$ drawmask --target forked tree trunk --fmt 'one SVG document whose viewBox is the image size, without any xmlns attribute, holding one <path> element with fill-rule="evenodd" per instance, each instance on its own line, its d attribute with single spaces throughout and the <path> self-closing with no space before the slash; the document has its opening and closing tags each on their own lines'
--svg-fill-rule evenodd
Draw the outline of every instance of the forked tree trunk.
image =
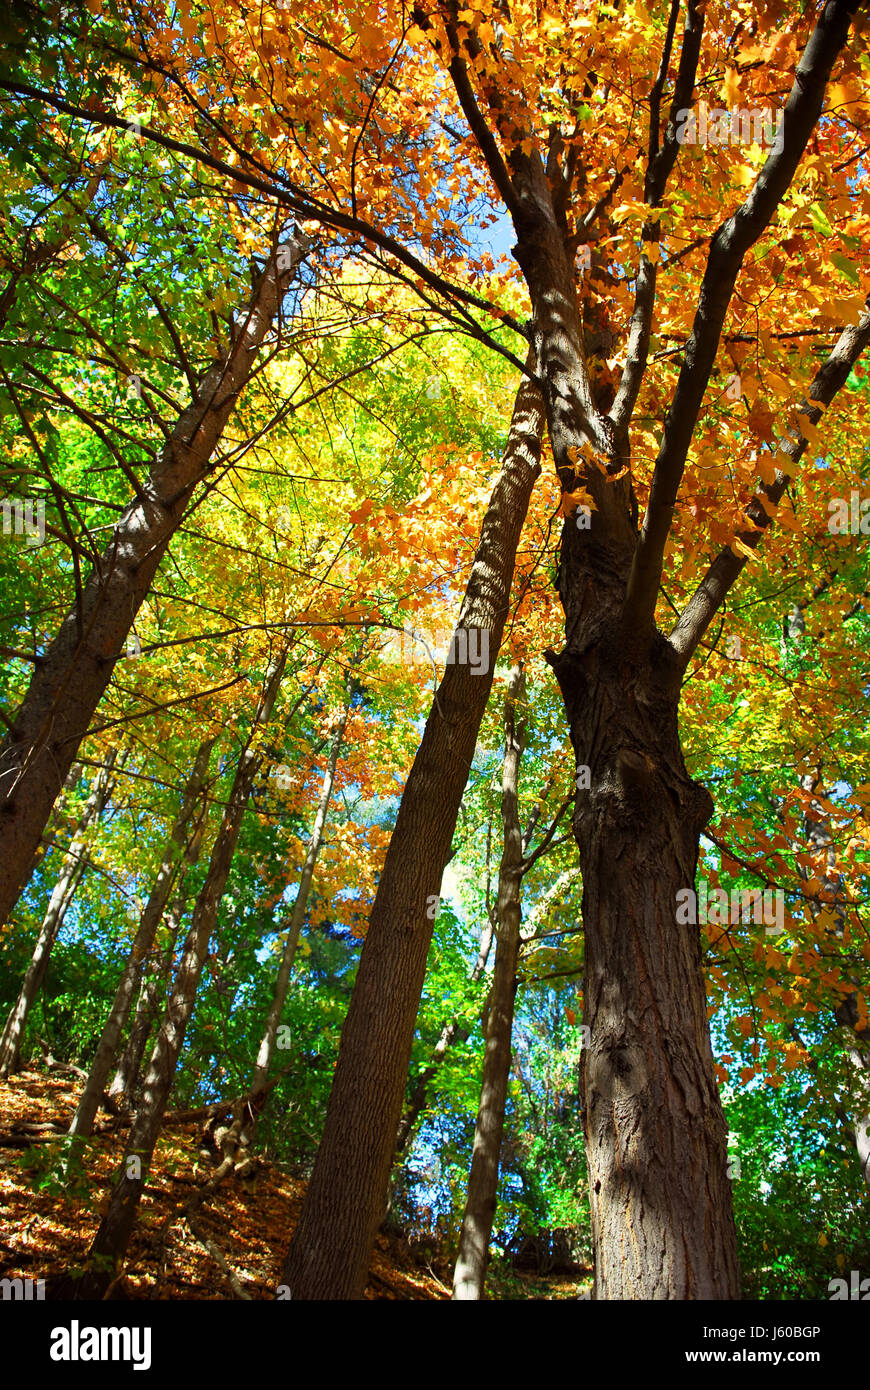
<svg viewBox="0 0 870 1390">
<path fill-rule="evenodd" d="M 112 787 L 111 770 L 117 756 L 114 749 L 104 767 L 99 770 L 70 845 L 65 855 L 41 925 L 32 956 L 27 968 L 19 995 L 7 1018 L 0 1042 L 0 1077 L 7 1077 L 19 1068 L 20 1048 L 26 1019 L 43 983 L 52 949 L 87 863 L 86 849 L 89 827 L 101 814 L 111 794 Z"/>
<path fill-rule="evenodd" d="M 261 762 L 261 755 L 254 746 L 255 737 L 270 718 L 279 691 L 287 656 L 287 648 L 269 671 L 246 745 L 242 753 L 211 856 L 208 872 L 193 911 L 192 920 L 182 951 L 171 995 L 144 1081 L 142 1103 L 136 1112 L 110 1202 L 90 1249 L 87 1273 L 63 1293 L 78 1298 L 101 1298 L 126 1253 L 195 999 L 199 980 L 229 873 L 244 814 Z"/>
<path fill-rule="evenodd" d="M 679 677 L 663 641 L 659 668 L 636 669 L 621 650 L 602 644 L 578 663 L 568 653 L 553 661 L 566 703 L 578 764 L 590 767 L 591 789 L 577 791 L 574 824 L 583 878 L 582 914 L 585 939 L 584 1018 L 591 1040 L 583 1052 L 582 1089 L 595 1264 L 595 1299 L 708 1299 L 740 1296 L 730 1185 L 726 1164 L 727 1132 L 713 1070 L 698 926 L 677 922 L 677 892 L 694 887 L 700 834 L 712 811 L 711 797 L 687 775 L 676 730 Z"/>
<path fill-rule="evenodd" d="M 448 664 L 407 781 L 375 899 L 345 1024 L 322 1139 L 282 1277 L 294 1300 L 362 1298 L 374 1239 L 386 1208 L 390 1174 L 417 1013 L 440 888 L 509 609 L 516 550 L 539 465 L 543 412 L 540 390 L 526 378 L 519 389 L 504 460 L 486 514 L 457 629 L 488 638 L 486 670 L 474 672 L 470 664 Z"/>
<path fill-rule="evenodd" d="M 118 522 L 99 564 L 36 669 L 27 693 L 0 748 L 0 924 L 5 922 L 20 892 L 56 798 L 122 653 L 134 618 L 148 593 L 158 567 L 196 489 L 208 471 L 238 395 L 250 378 L 259 350 L 276 317 L 284 294 L 310 244 L 307 238 L 296 234 L 271 258 L 238 325 L 231 349 L 202 378 L 192 403 L 183 411 L 158 459 Z"/>
<path fill-rule="evenodd" d="M 212 736 L 201 744 L 175 821 L 171 829 L 148 901 L 144 909 L 81 1095 L 69 1132 L 70 1136 L 91 1135 L 94 1121 L 122 1032 L 127 1020 L 143 963 L 151 949 L 180 867 L 192 819 L 208 773 L 209 760 L 215 740 Z"/>
<path fill-rule="evenodd" d="M 504 712 L 505 740 L 502 787 L 503 852 L 499 869 L 496 952 L 485 1032 L 485 1053 L 471 1165 L 452 1294 L 453 1301 L 470 1301 L 482 1299 L 497 1198 L 500 1155 L 511 1063 L 511 1046 L 519 948 L 521 912 L 520 892 L 523 870 L 523 837 L 519 819 L 518 800 L 519 768 L 526 741 L 526 687 L 521 665 L 512 671 Z"/>
</svg>

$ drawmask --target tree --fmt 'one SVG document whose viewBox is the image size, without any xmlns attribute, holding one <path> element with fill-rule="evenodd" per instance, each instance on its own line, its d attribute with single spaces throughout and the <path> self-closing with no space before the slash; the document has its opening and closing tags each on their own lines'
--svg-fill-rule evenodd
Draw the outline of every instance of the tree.
<svg viewBox="0 0 870 1390">
<path fill-rule="evenodd" d="M 493 978 L 486 1011 L 484 1066 L 467 1196 L 453 1286 L 453 1300 L 468 1301 L 482 1298 L 497 1198 L 498 1173 L 506 1097 L 510 1071 L 514 1000 L 520 939 L 520 897 L 524 845 L 518 810 L 518 782 L 520 765 L 526 741 L 526 686 L 521 666 L 515 666 L 505 700 L 505 754 L 502 787 L 503 849 L 499 872 L 497 906 L 498 927 Z"/>
<path fill-rule="evenodd" d="M 72 901 L 78 884 L 87 866 L 87 833 L 90 826 L 102 814 L 113 790 L 112 769 L 116 760 L 117 750 L 112 750 L 96 776 L 58 874 L 21 987 L 20 993 L 7 1018 L 0 1042 L 0 1076 L 5 1077 L 17 1070 L 20 1064 L 20 1049 L 25 1022 L 44 979 L 51 951 Z"/>
<path fill-rule="evenodd" d="M 191 832 L 191 824 L 207 777 L 209 760 L 215 740 L 210 736 L 200 746 L 177 818 L 173 825 L 152 890 L 144 910 L 81 1096 L 70 1127 L 70 1135 L 90 1135 L 122 1032 L 125 1026 L 144 961 L 151 949 L 183 860 L 187 843 L 199 832 L 196 826 Z"/>
<path fill-rule="evenodd" d="M 194 1001 L 209 942 L 215 928 L 219 904 L 223 896 L 244 813 L 262 758 L 253 741 L 271 717 L 285 671 L 289 645 L 286 640 L 270 663 L 235 774 L 230 795 L 212 852 L 206 878 L 194 908 L 190 926 L 181 952 L 171 994 L 144 1081 L 143 1100 L 136 1113 L 108 1208 L 90 1248 L 89 1268 L 70 1290 L 78 1298 L 101 1296 L 115 1277 L 128 1245 Z"/>
<path fill-rule="evenodd" d="M 293 230 L 274 252 L 258 281 L 250 303 L 241 310 L 238 330 L 211 369 L 193 386 L 193 402 L 180 414 L 151 470 L 115 526 L 111 540 L 48 651 L 40 659 L 27 693 L 0 748 L 0 803 L 3 809 L 5 850 L 0 877 L 0 921 L 5 921 L 17 898 L 55 800 L 126 643 L 129 631 L 172 537 L 209 468 L 237 396 L 250 377 L 259 350 L 271 328 L 287 288 L 309 248 L 308 239 Z"/>
<path fill-rule="evenodd" d="M 516 366 L 544 406 L 560 495 L 561 542 L 557 577 L 565 640 L 547 637 L 578 767 L 575 832 L 583 878 L 585 1060 L 582 1092 L 599 1298 L 734 1298 L 738 1287 L 725 1128 L 707 1017 L 702 934 L 676 907 L 692 889 L 712 802 L 683 757 L 692 682 L 714 652 L 749 560 L 783 564 L 808 497 L 811 524 L 819 521 L 819 461 L 835 396 L 855 428 L 854 367 L 870 336 L 861 253 L 869 228 L 856 176 L 865 174 L 862 46 L 851 34 L 856 4 L 827 0 L 815 14 L 789 2 L 751 17 L 688 3 L 577 12 L 575 5 L 417 8 L 378 15 L 351 0 L 324 13 L 300 0 L 267 13 L 191 8 L 179 33 L 136 2 L 86 31 L 88 62 L 104 37 L 130 73 L 148 74 L 153 112 L 142 139 L 219 180 L 242 248 L 263 208 L 329 229 L 335 259 L 352 246 L 372 276 L 365 308 L 378 313 L 386 275 L 416 297 L 415 314 L 473 338 Z M 286 1271 L 295 1298 L 359 1296 L 384 1193 L 436 901 L 488 690 L 450 663 L 407 785 L 368 927 L 321 1147 Z M 124 117 L 35 71 L 1 86 L 24 109 L 117 132 Z M 515 507 L 490 509 L 478 557 L 497 552 L 496 610 L 508 609 L 517 537 Z M 482 239 L 491 216 L 512 226 L 520 275 L 496 266 Z M 362 603 L 342 620 L 372 625 L 364 581 Z M 825 287 L 842 279 L 860 292 L 841 300 Z M 375 507 L 370 496 L 350 518 L 357 527 Z M 734 108 L 707 112 L 708 97 Z"/>
</svg>

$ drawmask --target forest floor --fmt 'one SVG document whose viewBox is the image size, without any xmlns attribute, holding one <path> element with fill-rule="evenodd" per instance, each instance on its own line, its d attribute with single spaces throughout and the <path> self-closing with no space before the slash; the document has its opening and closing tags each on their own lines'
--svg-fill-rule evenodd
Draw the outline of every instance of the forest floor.
<svg viewBox="0 0 870 1390">
<path fill-rule="evenodd" d="M 250 1299 L 274 1300 L 288 1243 L 298 1215 L 306 1185 L 273 1165 L 257 1160 L 251 1177 L 229 1177 L 197 1212 L 196 1229 L 213 1246 L 211 1251 L 191 1232 L 183 1207 L 210 1175 L 210 1163 L 199 1154 L 202 1119 L 163 1128 L 129 1251 L 121 1294 L 131 1299 L 222 1300 L 235 1297 L 228 1272 L 219 1265 L 221 1255 Z M 75 1077 L 25 1070 L 0 1085 L 0 1277 L 45 1278 L 68 1275 L 80 1268 L 105 1207 L 123 1150 L 125 1131 L 116 1129 L 95 1137 L 89 1148 L 86 1177 L 62 1179 L 56 1170 L 60 1141 L 73 1115 L 81 1083 Z M 446 1255 L 416 1250 L 404 1239 L 378 1235 L 365 1298 L 404 1300 L 449 1299 L 452 1268 Z M 493 1266 L 488 1282 L 490 1297 L 499 1300 L 576 1300 L 582 1285 L 566 1276 L 539 1276 Z M 31 1132 L 36 1125 L 43 1127 L 36 1142 Z"/>
</svg>

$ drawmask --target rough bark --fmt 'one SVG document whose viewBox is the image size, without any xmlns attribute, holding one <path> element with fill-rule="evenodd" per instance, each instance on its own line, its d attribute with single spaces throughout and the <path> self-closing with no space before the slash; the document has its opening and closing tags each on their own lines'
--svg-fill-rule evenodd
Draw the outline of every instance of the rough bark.
<svg viewBox="0 0 870 1390">
<path fill-rule="evenodd" d="M 261 756 L 252 745 L 258 731 L 268 722 L 279 691 L 287 654 L 287 648 L 269 671 L 245 748 L 242 753 L 212 852 L 206 878 L 194 908 L 191 923 L 182 951 L 170 998 L 144 1080 L 143 1099 L 132 1124 L 121 1166 L 106 1212 L 90 1248 L 88 1272 L 69 1289 L 72 1296 L 82 1298 L 101 1297 L 126 1253 L 189 1020 L 193 1010 L 197 987 L 229 873 L 243 817 L 261 762 Z"/>
<path fill-rule="evenodd" d="M 505 455 L 485 517 L 457 628 L 487 632 L 489 646 L 487 670 L 475 675 L 468 664 L 447 664 L 403 796 L 375 899 L 342 1038 L 322 1141 L 282 1276 L 294 1300 L 362 1298 L 374 1238 L 385 1211 L 394 1147 L 434 918 L 432 905 L 437 899 L 509 609 L 516 550 L 539 463 L 543 415 L 540 392 L 534 382 L 524 378 L 519 389 Z"/>
<path fill-rule="evenodd" d="M 511 1046 L 519 948 L 521 911 L 520 894 L 524 860 L 523 839 L 518 810 L 519 768 L 526 741 L 526 687 L 521 665 L 513 669 L 504 710 L 505 744 L 502 785 L 503 851 L 499 868 L 496 951 L 485 1033 L 485 1047 L 480 1096 L 466 1200 L 452 1291 L 453 1301 L 474 1301 L 482 1298 L 497 1199 L 500 1154 L 511 1063 Z"/>
<path fill-rule="evenodd" d="M 738 1297 L 739 1283 L 730 1186 L 726 1166 L 726 1127 L 714 1078 L 698 927 L 677 922 L 677 892 L 694 886 L 700 831 L 713 810 L 709 794 L 687 776 L 676 729 L 679 680 L 676 659 L 662 638 L 658 666 L 634 668 L 621 649 L 601 643 L 579 663 L 566 654 L 556 662 L 578 761 L 591 769 L 591 789 L 578 792 L 574 820 L 583 878 L 582 918 L 585 936 L 584 1020 L 591 1039 L 583 1054 L 582 1092 L 595 1259 L 595 1297 L 611 1299 L 701 1299 Z"/>
<path fill-rule="evenodd" d="M 690 335 L 653 472 L 645 520 L 637 532 L 628 431 L 644 372 L 655 300 L 655 269 L 644 251 L 641 255 L 626 367 L 611 409 L 591 383 L 572 262 L 573 242 L 563 204 L 572 194 L 555 158 L 544 167 L 534 132 L 516 130 L 517 106 L 495 81 L 479 82 L 473 71 L 482 41 L 457 27 L 458 5 L 447 5 L 450 70 L 460 104 L 517 231 L 516 257 L 524 273 L 533 305 L 533 328 L 556 467 L 567 495 L 584 486 L 596 504 L 589 530 L 565 522 L 558 588 L 565 613 L 566 650 L 552 660 L 562 692 L 578 763 L 592 768 L 592 789 L 579 795 L 574 824 L 583 876 L 587 971 L 585 1011 L 593 1042 L 585 1060 L 587 1144 L 597 1259 L 596 1296 L 611 1298 L 731 1298 L 737 1295 L 736 1243 L 726 1174 L 724 1122 L 713 1077 L 697 929 L 676 924 L 675 893 L 694 882 L 699 833 L 712 809 L 710 798 L 686 776 L 677 733 L 679 686 L 689 643 L 681 630 L 670 645 L 655 627 L 664 555 L 682 477 L 735 285 L 745 257 L 770 222 L 794 175 L 823 108 L 826 84 L 848 35 L 857 0 L 827 0 L 803 52 L 785 109 L 785 140 L 769 155 L 742 205 L 714 232 Z M 663 141 L 657 118 L 670 58 L 663 54 L 652 96 L 644 202 L 660 206 L 677 153 L 673 108 L 692 104 L 704 9 L 690 0 L 670 119 Z M 659 235 L 653 212 L 643 240 Z M 601 216 L 594 207 L 584 232 Z M 706 620 L 692 615 L 693 632 Z"/>
<path fill-rule="evenodd" d="M 113 783 L 111 772 L 117 753 L 113 750 L 104 767 L 99 770 L 70 845 L 65 855 L 42 922 L 32 956 L 27 968 L 19 995 L 8 1016 L 0 1042 L 0 1077 L 7 1077 L 19 1068 L 20 1047 L 26 1019 L 43 983 L 52 948 L 87 864 L 86 850 L 89 827 L 101 814 L 111 794 Z"/>
<path fill-rule="evenodd" d="M 201 744 L 175 821 L 169 835 L 148 901 L 145 906 L 80 1098 L 69 1132 L 70 1136 L 90 1136 L 120 1037 L 127 1020 L 143 963 L 151 949 L 180 867 L 192 819 L 208 773 L 209 760 L 215 739 L 211 736 Z"/>
<path fill-rule="evenodd" d="M 114 528 L 113 536 L 83 591 L 81 602 L 69 610 L 54 641 L 38 662 L 28 690 L 0 749 L 0 925 L 6 920 L 19 895 L 53 805 L 126 642 L 131 625 L 152 584 L 155 573 L 200 481 L 206 476 L 236 400 L 251 375 L 258 352 L 280 308 L 282 298 L 310 244 L 305 236 L 294 234 L 268 262 L 225 355 L 204 375 L 193 401 L 181 415 L 153 467 Z"/>
</svg>

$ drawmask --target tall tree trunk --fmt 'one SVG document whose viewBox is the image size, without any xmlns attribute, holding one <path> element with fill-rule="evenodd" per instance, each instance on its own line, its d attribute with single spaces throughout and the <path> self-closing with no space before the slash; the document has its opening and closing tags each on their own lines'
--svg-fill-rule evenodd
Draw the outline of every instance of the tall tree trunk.
<svg viewBox="0 0 870 1390">
<path fill-rule="evenodd" d="M 19 1068 L 20 1047 L 26 1019 L 42 985 L 53 945 L 87 864 L 86 848 L 89 827 L 102 814 L 113 787 L 111 771 L 116 759 L 116 750 L 112 750 L 105 766 L 99 770 L 70 845 L 64 857 L 17 1000 L 10 1011 L 0 1041 L 0 1077 L 7 1077 Z"/>
<path fill-rule="evenodd" d="M 428 1062 L 416 1078 L 400 1122 L 396 1144 L 396 1158 L 400 1159 L 408 1147 L 416 1125 L 427 1102 L 430 1086 L 454 1043 L 466 1041 L 471 1034 L 471 1026 L 462 1025 L 457 1018 L 445 1023 Z M 488 962 L 497 916 L 489 902 L 489 882 L 487 882 L 487 918 L 481 932 L 477 956 L 469 978 L 472 985 L 479 981 Z M 524 849 L 530 843 L 541 813 L 543 802 L 553 780 L 551 775 L 545 782 L 538 802 L 533 809 L 523 835 Z"/>
<path fill-rule="evenodd" d="M 78 603 L 66 615 L 58 634 L 38 664 L 25 697 L 0 748 L 0 924 L 5 922 L 17 899 L 56 797 L 120 657 L 133 621 L 150 588 L 157 569 L 200 481 L 205 477 L 236 400 L 251 375 L 259 349 L 279 311 L 282 298 L 309 246 L 308 238 L 294 233 L 267 265 L 228 350 L 204 376 L 192 402 L 180 416 L 156 463 L 114 528 L 113 536 Z"/>
<path fill-rule="evenodd" d="M 113 1098 L 124 1096 L 129 1103 L 133 1103 L 140 1088 L 141 1068 L 153 1024 L 160 1017 L 167 998 L 167 991 L 181 923 L 186 911 L 189 898 L 188 876 L 198 861 L 208 820 L 208 803 L 204 802 L 185 847 L 179 889 L 169 907 L 165 925 L 165 946 L 146 969 L 130 1033 L 108 1093 Z"/>
<path fill-rule="evenodd" d="M 526 687 L 521 664 L 512 670 L 504 711 L 505 743 L 502 789 L 503 850 L 499 871 L 496 952 L 487 1018 L 482 1080 L 465 1209 L 454 1276 L 452 1300 L 469 1301 L 482 1299 L 497 1198 L 500 1154 L 511 1062 L 511 1047 L 521 920 L 520 890 L 523 872 L 524 850 L 518 807 L 519 768 L 526 741 Z"/>
<path fill-rule="evenodd" d="M 151 949 L 179 870 L 191 822 L 204 786 L 215 737 L 210 737 L 201 744 L 175 821 L 171 829 L 148 901 L 144 909 L 101 1036 L 69 1131 L 69 1135 L 90 1135 L 120 1037 L 128 1017 L 134 993 L 142 971 L 142 965 Z"/>
<path fill-rule="evenodd" d="M 646 669 L 631 665 L 624 651 L 603 646 L 578 662 L 570 651 L 554 662 L 567 708 L 578 764 L 590 767 L 590 790 L 578 790 L 574 818 L 583 882 L 582 915 L 585 938 L 584 1019 L 590 1041 L 583 1052 L 582 1091 L 595 1262 L 594 1297 L 612 1299 L 707 1299 L 740 1296 L 730 1185 L 726 1167 L 727 1132 L 713 1070 L 698 926 L 678 921 L 677 892 L 694 886 L 700 834 L 712 811 L 710 796 L 686 773 L 677 733 L 678 674 L 669 680 L 668 661 Z"/>
<path fill-rule="evenodd" d="M 254 746 L 256 735 L 269 720 L 281 684 L 287 657 L 287 646 L 268 673 L 245 748 L 242 752 L 212 853 L 206 878 L 197 900 L 182 951 L 172 991 L 144 1081 L 143 1102 L 137 1110 L 108 1208 L 90 1248 L 88 1272 L 69 1291 L 79 1298 L 101 1297 L 126 1253 L 186 1031 L 193 1010 L 198 983 L 226 884 L 247 803 L 261 764 L 261 755 Z"/>
<path fill-rule="evenodd" d="M 457 628 L 461 641 L 488 640 L 486 670 L 474 672 L 470 663 L 448 663 L 406 785 L 378 887 L 345 1024 L 321 1143 L 282 1276 L 296 1300 L 362 1298 L 375 1235 L 386 1209 L 390 1172 L 438 895 L 508 613 L 517 546 L 539 464 L 543 416 L 541 394 L 535 382 L 524 378 L 519 389 L 503 463 L 486 513 Z"/>
</svg>

